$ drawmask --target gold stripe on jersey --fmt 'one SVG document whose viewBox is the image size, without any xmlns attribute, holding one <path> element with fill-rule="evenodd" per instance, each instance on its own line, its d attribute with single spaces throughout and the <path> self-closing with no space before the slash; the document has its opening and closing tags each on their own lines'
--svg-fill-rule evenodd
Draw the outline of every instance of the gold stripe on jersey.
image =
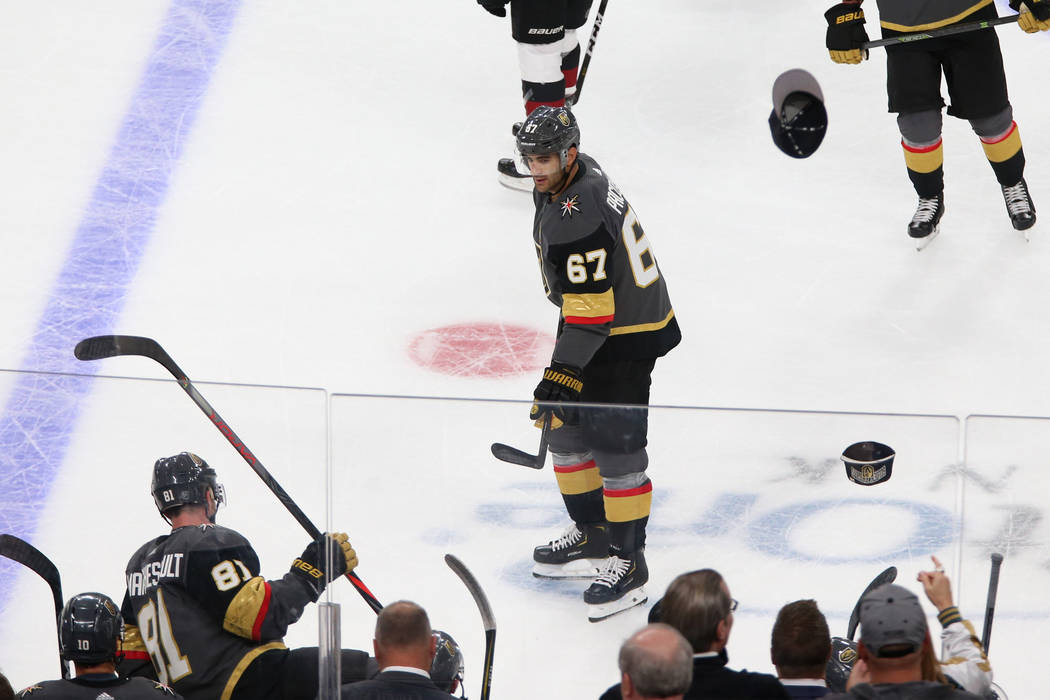
<svg viewBox="0 0 1050 700">
<path fill-rule="evenodd" d="M 565 495 L 575 495 L 590 492 L 602 488 L 602 480 L 594 460 L 590 460 L 579 465 L 563 466 L 555 465 L 554 469 L 560 492 Z"/>
<path fill-rule="evenodd" d="M 245 583 L 228 605 L 223 622 L 223 628 L 227 631 L 249 640 L 253 639 L 253 630 L 260 611 L 267 600 L 266 581 L 260 576 L 256 576 Z"/>
<path fill-rule="evenodd" d="M 609 289 L 601 293 L 595 294 L 563 294 L 562 301 L 562 315 L 567 319 L 571 318 L 586 319 L 611 319 L 615 312 L 615 304 L 613 290 Z"/>
<path fill-rule="evenodd" d="M 224 687 L 220 700 L 229 700 L 233 693 L 236 685 L 250 663 L 261 654 L 267 651 L 275 649 L 283 649 L 287 648 L 283 642 L 278 641 L 261 645 L 252 649 L 244 655 L 233 670 Z"/>
<path fill-rule="evenodd" d="M 658 322 L 617 327 L 611 328 L 610 335 L 616 335 L 655 331 L 666 327 L 674 316 L 673 308 L 663 320 Z"/>
<path fill-rule="evenodd" d="M 994 142 L 986 142 L 982 140 L 982 146 L 989 161 L 996 163 L 1000 163 L 1008 160 L 1017 154 L 1021 150 L 1022 145 L 1018 129 L 1016 123 L 1013 123 L 1011 129 L 1007 135 L 998 141 Z"/>
<path fill-rule="evenodd" d="M 122 649 L 126 652 L 147 652 L 147 650 L 141 636 L 141 631 L 137 625 L 129 624 L 124 626 L 124 635 L 122 645 Z"/>
<path fill-rule="evenodd" d="M 916 148 L 910 147 L 902 142 L 906 166 L 910 170 L 919 173 L 930 173 L 935 171 L 943 165 L 943 141 L 939 139 L 935 146 L 924 148 Z"/>
<path fill-rule="evenodd" d="M 948 18 L 924 24 L 916 25 L 905 25 L 881 20 L 880 25 L 884 28 L 900 32 L 916 32 L 939 28 L 958 22 L 977 11 L 987 6 L 992 4 L 993 0 L 981 0 L 962 12 Z"/>
</svg>

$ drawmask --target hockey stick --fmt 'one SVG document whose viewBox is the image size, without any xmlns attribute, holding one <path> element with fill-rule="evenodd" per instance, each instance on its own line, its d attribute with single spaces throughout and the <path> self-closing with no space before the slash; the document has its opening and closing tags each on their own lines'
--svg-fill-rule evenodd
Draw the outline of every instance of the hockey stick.
<svg viewBox="0 0 1050 700">
<path fill-rule="evenodd" d="M 548 436 L 551 418 L 548 413 L 543 426 L 537 455 L 533 455 L 524 451 L 502 443 L 493 443 L 490 448 L 493 456 L 502 461 L 539 470 L 544 467 L 548 446 Z"/>
<path fill-rule="evenodd" d="M 863 43 L 861 48 L 865 50 L 889 45 L 907 43 L 979 30 L 993 27 L 999 25 L 1017 22 L 1020 14 L 1016 14 L 1004 17 L 950 26 L 925 32 L 920 32 L 905 34 L 898 36 L 871 41 Z"/>
<path fill-rule="evenodd" d="M 988 654 L 989 644 L 996 603 L 997 594 L 1000 570 L 1003 560 L 1003 555 L 999 553 L 991 553 L 991 568 L 984 623 L 982 637 L 982 645 L 986 656 Z"/>
<path fill-rule="evenodd" d="M 609 0 L 602 0 L 597 11 L 593 27 L 584 59 L 581 66 L 574 94 L 566 101 L 569 106 L 573 107 L 578 103 L 587 73 L 598 34 L 603 22 L 603 18 Z"/>
<path fill-rule="evenodd" d="M 847 639 L 853 642 L 857 626 L 859 625 L 861 605 L 864 597 L 871 591 L 883 585 L 893 582 L 897 575 L 897 570 L 895 566 L 890 566 L 871 581 L 858 599 L 849 619 L 847 631 Z"/>
<path fill-rule="evenodd" d="M 446 563 L 459 578 L 463 581 L 474 600 L 480 612 L 485 632 L 485 656 L 483 666 L 483 675 L 480 695 L 482 700 L 488 700 L 490 694 L 496 631 L 496 623 L 488 599 L 480 585 L 474 576 L 460 560 L 451 554 L 446 554 L 444 558 Z"/>
<path fill-rule="evenodd" d="M 161 364 L 178 382 L 182 388 L 205 414 L 312 538 L 319 539 L 322 534 L 257 458 L 197 390 L 188 377 L 175 363 L 165 350 L 153 339 L 135 336 L 105 335 L 84 339 L 75 346 L 74 355 L 78 360 L 91 361 L 115 356 L 132 355 L 147 357 Z M 368 605 L 377 613 L 383 608 L 382 604 L 354 572 L 350 571 L 345 574 Z"/>
<path fill-rule="evenodd" d="M 54 563 L 46 556 L 30 544 L 13 535 L 3 533 L 0 537 L 0 554 L 28 568 L 42 578 L 50 587 L 54 602 L 56 622 L 56 635 L 59 641 L 59 649 L 61 649 L 60 624 L 61 616 L 64 604 L 62 594 L 60 574 Z M 69 679 L 68 665 L 62 660 L 60 654 L 61 673 L 63 679 Z"/>
</svg>

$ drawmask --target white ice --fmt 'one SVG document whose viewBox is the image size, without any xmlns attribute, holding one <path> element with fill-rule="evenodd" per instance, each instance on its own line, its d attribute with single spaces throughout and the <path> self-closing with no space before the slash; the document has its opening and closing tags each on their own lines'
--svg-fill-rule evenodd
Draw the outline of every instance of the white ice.
<svg viewBox="0 0 1050 700">
<path fill-rule="evenodd" d="M 1014 697 L 1039 697 L 1042 680 L 1031 654 L 1049 646 L 1045 592 L 1050 575 L 1044 421 L 993 416 L 1050 416 L 1047 364 L 1050 250 L 1039 223 L 1028 242 L 1009 226 L 999 188 L 967 123 L 945 119 L 946 206 L 941 235 L 919 254 L 904 233 L 915 203 L 885 99 L 883 52 L 861 66 L 836 66 L 826 57 L 822 3 L 647 3 L 611 1 L 579 107 L 584 150 L 598 159 L 631 201 L 653 242 L 686 339 L 656 369 L 651 417 L 651 474 L 656 490 L 648 549 L 653 599 L 681 571 L 708 566 L 722 571 L 741 606 L 729 645 L 731 665 L 769 672 L 768 635 L 777 608 L 792 599 L 815 597 L 838 635 L 860 590 L 881 569 L 894 564 L 908 586 L 933 552 L 949 565 L 964 614 L 981 627 L 991 550 L 1005 553 L 991 657 L 998 681 Z M 641 608 L 596 625 L 586 622 L 578 584 L 547 584 L 528 575 L 530 548 L 557 534 L 564 521 L 552 475 L 496 463 L 487 452 L 495 439 L 533 449 L 537 437 L 524 415 L 536 371 L 498 378 L 443 375 L 411 363 L 406 348 L 417 333 L 449 324 L 499 322 L 553 331 L 556 311 L 543 299 L 530 241 L 531 201 L 495 183 L 495 160 L 510 150 L 509 124 L 522 116 L 515 53 L 507 27 L 471 2 L 313 3 L 307 7 L 263 0 L 244 4 L 175 173 L 115 332 L 156 337 L 315 523 L 349 532 L 362 560 L 359 574 L 382 600 L 417 599 L 467 652 L 468 696 L 479 693 L 482 635 L 476 609 L 440 556 L 455 552 L 487 588 L 499 623 L 493 697 L 594 697 L 617 680 L 615 649 L 646 617 Z M 164 1 L 7 5 L 0 33 L 2 236 L 0 368 L 18 370 L 167 9 Z M 157 457 L 192 448 L 217 467 L 233 498 L 221 521 L 254 541 L 268 576 L 279 576 L 307 542 L 302 530 L 174 383 L 100 378 L 93 382 L 56 481 L 32 541 L 61 567 L 66 594 L 97 589 L 119 597 L 125 560 L 139 544 L 164 531 L 148 493 L 149 467 Z M 1050 144 L 1044 64 L 1050 39 L 1006 26 L 999 31 L 1035 205 L 1050 206 Z M 0 666 L 18 687 L 58 673 L 48 591 L 30 573 L 20 578 L 0 622 Z M 812 158 L 792 160 L 772 147 L 766 122 L 773 78 L 793 66 L 807 68 L 822 84 L 831 121 L 826 141 Z M 899 452 L 891 482 L 869 490 L 846 482 L 838 455 L 851 441 L 885 441 Z M 348 585 L 337 585 L 344 646 L 370 648 L 373 616 Z M 154 379 L 168 376 L 146 360 L 119 358 L 99 365 L 102 374 Z M 290 645 L 316 644 L 316 617 L 311 609 L 287 637 Z M 17 374 L 0 372 L 0 396 L 6 398 Z M 3 493 L 3 508 L 23 507 L 19 493 Z M 372 394 L 450 398 L 369 398 Z M 324 497 L 329 462 L 333 497 Z"/>
</svg>

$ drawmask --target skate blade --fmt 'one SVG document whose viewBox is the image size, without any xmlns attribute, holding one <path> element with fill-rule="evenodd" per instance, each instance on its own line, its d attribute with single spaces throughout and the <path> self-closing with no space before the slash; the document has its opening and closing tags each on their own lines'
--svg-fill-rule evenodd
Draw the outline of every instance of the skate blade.
<svg viewBox="0 0 1050 700">
<path fill-rule="evenodd" d="M 535 563 L 532 570 L 533 576 L 539 578 L 567 580 L 581 579 L 586 580 L 593 580 L 598 574 L 606 559 L 579 559 L 562 565 Z"/>
<path fill-rule="evenodd" d="M 501 185 L 513 190 L 527 192 L 532 192 L 534 189 L 534 184 L 531 177 L 526 177 L 522 178 L 514 177 L 502 173 L 498 173 L 498 180 Z"/>
<path fill-rule="evenodd" d="M 917 239 L 913 239 L 916 243 L 916 250 L 921 251 L 938 235 L 940 229 L 938 224 L 928 236 Z"/>
<path fill-rule="evenodd" d="M 628 592 L 619 599 L 601 604 L 588 604 L 588 621 L 593 622 L 601 621 L 632 608 L 646 603 L 648 599 L 644 586 Z"/>
</svg>

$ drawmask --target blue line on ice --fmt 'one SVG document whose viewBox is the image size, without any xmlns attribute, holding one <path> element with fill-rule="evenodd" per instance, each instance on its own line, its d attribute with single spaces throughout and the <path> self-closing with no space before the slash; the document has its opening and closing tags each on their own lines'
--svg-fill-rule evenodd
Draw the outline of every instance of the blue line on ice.
<svg viewBox="0 0 1050 700">
<path fill-rule="evenodd" d="M 95 363 L 80 363 L 73 358 L 72 348 L 83 337 L 113 332 L 154 227 L 157 216 L 240 5 L 240 0 L 174 0 L 168 9 L 144 71 L 73 238 L 72 243 L 26 351 L 20 370 L 95 374 Z M 19 374 L 0 416 L 0 491 L 3 495 L 0 531 L 31 541 L 36 530 L 38 515 L 59 472 L 75 426 L 79 407 L 91 384 L 89 380 L 43 374 Z M 0 610 L 6 603 L 19 565 L 0 557 Z M 98 497 L 110 476 L 99 474 L 99 491 L 86 497 Z M 113 517 L 107 511 L 89 517 Z"/>
</svg>

